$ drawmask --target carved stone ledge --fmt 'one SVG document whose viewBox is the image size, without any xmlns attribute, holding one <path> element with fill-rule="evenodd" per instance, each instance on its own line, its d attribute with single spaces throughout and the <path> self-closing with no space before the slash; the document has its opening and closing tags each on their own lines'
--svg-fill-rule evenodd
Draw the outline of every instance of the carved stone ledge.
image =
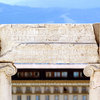
<svg viewBox="0 0 100 100">
<path fill-rule="evenodd" d="M 12 76 L 16 74 L 17 70 L 13 63 L 0 63 L 0 72 L 5 72 L 7 76 Z"/>
</svg>

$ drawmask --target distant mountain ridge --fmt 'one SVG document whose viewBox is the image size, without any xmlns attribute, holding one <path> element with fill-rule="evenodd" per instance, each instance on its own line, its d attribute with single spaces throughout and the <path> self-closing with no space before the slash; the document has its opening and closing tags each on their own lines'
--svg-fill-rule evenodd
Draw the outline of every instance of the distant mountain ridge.
<svg viewBox="0 0 100 100">
<path fill-rule="evenodd" d="M 22 6 L 24 7 L 20 6 L 13 6 L 5 4 L 0 3 L 0 24 L 23 24 L 27 23 L 25 24 L 44 23 L 93 23 L 100 22 L 100 8 L 86 9 L 75 9 L 59 8 L 33 8 Z"/>
</svg>

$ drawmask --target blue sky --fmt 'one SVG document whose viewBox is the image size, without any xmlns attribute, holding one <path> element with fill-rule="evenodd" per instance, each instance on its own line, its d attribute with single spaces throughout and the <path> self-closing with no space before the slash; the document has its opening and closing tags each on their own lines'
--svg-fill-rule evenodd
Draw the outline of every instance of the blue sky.
<svg viewBox="0 0 100 100">
<path fill-rule="evenodd" d="M 0 0 L 1 4 L 2 3 L 13 5 L 18 5 L 22 6 L 35 7 L 44 8 L 53 7 L 57 7 L 72 8 L 87 9 L 88 8 L 99 8 L 100 6 L 100 0 Z"/>
<path fill-rule="evenodd" d="M 99 23 L 100 21 L 100 0 L 0 0 L 0 24 L 29 24 L 46 23 Z"/>
</svg>

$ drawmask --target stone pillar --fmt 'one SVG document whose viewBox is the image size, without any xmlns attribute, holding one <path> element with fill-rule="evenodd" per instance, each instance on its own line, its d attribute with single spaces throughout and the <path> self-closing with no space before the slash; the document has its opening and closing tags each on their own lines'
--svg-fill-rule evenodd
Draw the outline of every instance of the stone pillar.
<svg viewBox="0 0 100 100">
<path fill-rule="evenodd" d="M 24 95 L 26 92 L 26 87 L 22 87 L 22 91 Z"/>
<path fill-rule="evenodd" d="M 78 95 L 78 100 L 83 100 L 85 99 L 82 99 L 82 95 Z M 87 98 L 87 100 L 88 100 L 88 99 Z"/>
<path fill-rule="evenodd" d="M 16 94 L 16 87 L 13 87 L 13 94 Z"/>
<path fill-rule="evenodd" d="M 17 100 L 17 95 L 13 95 L 12 100 Z"/>
<path fill-rule="evenodd" d="M 50 87 L 51 94 L 52 93 L 54 93 L 54 87 Z"/>
<path fill-rule="evenodd" d="M 23 94 L 21 100 L 27 100 L 27 95 L 24 94 L 24 96 Z"/>
<path fill-rule="evenodd" d="M 31 100 L 36 100 L 36 95 L 31 95 Z"/>
<path fill-rule="evenodd" d="M 25 95 L 26 91 L 26 87 L 22 87 L 22 92 L 23 94 L 21 99 L 24 100 L 26 100 L 26 93 Z"/>
<path fill-rule="evenodd" d="M 60 91 L 60 93 L 63 93 L 63 87 L 59 87 Z"/>
<path fill-rule="evenodd" d="M 45 95 L 40 95 L 41 100 L 45 100 Z"/>
<path fill-rule="evenodd" d="M 79 94 L 80 93 L 82 93 L 82 87 L 78 87 Z"/>
<path fill-rule="evenodd" d="M 100 64 L 95 64 L 97 65 L 88 65 L 86 68 L 85 66 L 84 73 L 87 77 L 90 77 L 90 85 L 89 96 L 89 100 L 95 100 L 93 99 L 98 100 L 100 100 Z"/>
<path fill-rule="evenodd" d="M 35 87 L 32 87 L 32 92 L 34 95 L 35 91 Z"/>
<path fill-rule="evenodd" d="M 44 93 L 44 87 L 41 87 L 41 93 Z"/>
<path fill-rule="evenodd" d="M 73 91 L 73 87 L 69 87 L 69 93 L 72 93 Z"/>
<path fill-rule="evenodd" d="M 64 100 L 64 95 L 60 94 L 59 95 L 59 100 Z"/>
<path fill-rule="evenodd" d="M 0 63 L 0 100 L 12 100 L 12 92 L 11 83 L 12 85 L 11 80 L 11 76 L 15 74 L 17 71 L 15 66 L 11 63 Z"/>
<path fill-rule="evenodd" d="M 55 100 L 55 96 L 54 95 L 50 95 L 50 100 Z"/>
</svg>

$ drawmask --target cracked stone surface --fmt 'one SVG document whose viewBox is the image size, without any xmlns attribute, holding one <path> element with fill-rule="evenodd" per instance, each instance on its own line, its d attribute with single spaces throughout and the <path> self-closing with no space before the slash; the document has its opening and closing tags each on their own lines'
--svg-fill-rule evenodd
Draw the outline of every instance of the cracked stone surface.
<svg viewBox="0 0 100 100">
<path fill-rule="evenodd" d="M 99 51 L 97 43 L 98 39 L 96 39 L 96 34 L 94 33 L 95 31 L 92 24 L 27 24 L 18 24 L 12 25 L 8 24 L 10 25 L 0 25 L 0 32 L 1 48 L 0 61 L 11 61 L 15 63 L 97 63 L 99 60 L 98 49 Z"/>
</svg>

